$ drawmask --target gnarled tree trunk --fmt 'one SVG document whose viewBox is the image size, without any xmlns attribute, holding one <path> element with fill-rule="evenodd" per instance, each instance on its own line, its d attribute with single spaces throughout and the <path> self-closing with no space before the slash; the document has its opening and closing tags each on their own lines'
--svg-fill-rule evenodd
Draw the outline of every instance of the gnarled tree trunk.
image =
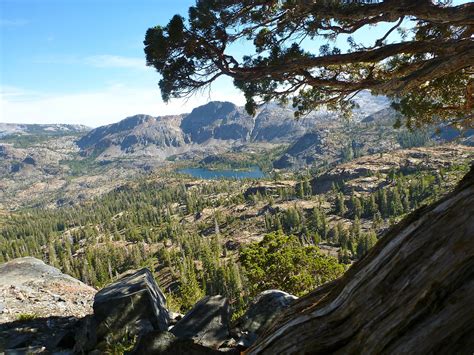
<svg viewBox="0 0 474 355">
<path fill-rule="evenodd" d="M 273 323 L 247 352 L 248 354 L 265 353 L 309 353 L 370 354 L 393 353 L 401 354 L 448 353 L 472 353 L 474 349 L 474 166 L 453 192 L 435 204 L 417 210 L 390 230 L 376 245 L 365 258 L 354 264 L 342 278 L 321 287 L 299 300 L 289 308 Z"/>
</svg>

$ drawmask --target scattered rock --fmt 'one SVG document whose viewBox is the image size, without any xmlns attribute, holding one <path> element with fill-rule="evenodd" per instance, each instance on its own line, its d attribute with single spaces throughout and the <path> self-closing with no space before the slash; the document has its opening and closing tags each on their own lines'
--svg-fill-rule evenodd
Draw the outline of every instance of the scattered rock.
<svg viewBox="0 0 474 355">
<path fill-rule="evenodd" d="M 228 250 L 233 251 L 239 249 L 239 248 L 241 244 L 237 241 L 232 240 L 228 240 L 224 245 L 227 251 Z"/>
<path fill-rule="evenodd" d="M 26 157 L 23 161 L 24 164 L 35 165 L 36 165 L 36 161 L 30 156 Z"/>
<path fill-rule="evenodd" d="M 237 343 L 239 346 L 248 347 L 253 343 L 264 328 L 272 322 L 281 311 L 289 306 L 297 297 L 279 290 L 268 290 L 259 294 L 251 303 L 247 311 L 236 323 L 237 334 L 241 333 L 241 336 Z"/>
<path fill-rule="evenodd" d="M 230 316 L 230 309 L 228 301 L 225 297 L 217 295 L 218 296 L 207 296 L 202 299 L 171 329 L 171 333 L 180 338 L 188 339 L 192 339 L 197 343 L 215 349 L 219 348 L 224 342 L 230 338 L 229 326 Z"/>
<path fill-rule="evenodd" d="M 142 354 L 146 354 L 151 355 L 155 354 L 166 355 L 184 354 L 188 355 L 215 354 L 222 354 L 222 352 L 217 350 L 211 349 L 195 343 L 189 339 L 181 339 L 169 332 L 163 332 L 155 331 L 144 336 L 136 346 L 132 353 L 137 355 Z"/>
</svg>

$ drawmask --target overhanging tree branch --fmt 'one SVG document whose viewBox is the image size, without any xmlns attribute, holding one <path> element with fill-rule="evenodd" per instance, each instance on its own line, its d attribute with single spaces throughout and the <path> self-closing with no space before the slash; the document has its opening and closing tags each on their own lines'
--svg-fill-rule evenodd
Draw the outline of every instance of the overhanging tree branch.
<svg viewBox="0 0 474 355">
<path fill-rule="evenodd" d="M 349 108 L 346 102 L 352 93 L 365 89 L 392 97 L 396 107 L 410 119 L 416 119 L 420 123 L 428 123 L 436 120 L 468 117 L 473 109 L 473 101 L 468 86 L 472 78 L 474 41 L 471 37 L 474 26 L 474 3 L 446 7 L 428 0 L 386 0 L 377 2 L 361 1 L 311 0 L 304 1 L 248 0 L 241 1 L 217 0 L 212 2 L 201 0 L 190 8 L 188 20 L 176 15 L 166 27 L 149 28 L 144 42 L 148 65 L 155 67 L 162 76 L 160 86 L 164 100 L 187 95 L 208 85 L 219 76 L 226 75 L 233 78 L 236 86 L 242 90 L 247 100 L 246 109 L 253 114 L 259 102 L 293 99 L 298 115 L 337 98 L 338 108 Z M 369 48 L 351 37 L 351 49 L 343 51 L 330 43 L 341 34 L 352 34 L 356 37 L 358 30 L 384 21 L 394 23 L 375 43 L 375 47 Z M 253 42 L 255 52 L 241 60 L 229 53 L 229 46 L 243 38 Z M 413 24 L 405 36 L 399 36 L 393 41 L 394 30 L 401 26 L 405 18 Z M 305 47 L 314 48 L 316 38 L 326 42 L 320 49 L 320 55 L 307 51 Z M 441 109 L 447 107 L 460 107 L 456 110 Z M 392 37 L 392 43 L 386 43 Z M 412 90 L 421 86 L 421 90 Z"/>
</svg>

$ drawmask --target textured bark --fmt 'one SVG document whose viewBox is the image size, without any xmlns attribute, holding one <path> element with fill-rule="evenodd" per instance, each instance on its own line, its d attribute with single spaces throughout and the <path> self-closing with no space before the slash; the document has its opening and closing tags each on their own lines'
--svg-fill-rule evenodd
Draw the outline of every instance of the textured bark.
<svg viewBox="0 0 474 355">
<path fill-rule="evenodd" d="M 334 353 L 338 354 L 425 353 L 461 353 L 471 354 L 474 347 L 474 315 L 472 309 L 474 295 L 474 167 L 453 192 L 435 204 L 417 210 L 393 228 L 377 244 L 365 258 L 355 264 L 342 278 L 320 288 L 297 301 L 273 323 L 247 352 L 248 354 L 265 353 Z"/>
</svg>

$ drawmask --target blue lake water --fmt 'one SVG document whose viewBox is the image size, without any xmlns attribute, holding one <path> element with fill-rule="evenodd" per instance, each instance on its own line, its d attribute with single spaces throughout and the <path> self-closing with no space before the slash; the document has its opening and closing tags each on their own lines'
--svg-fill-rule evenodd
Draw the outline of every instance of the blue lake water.
<svg viewBox="0 0 474 355">
<path fill-rule="evenodd" d="M 197 178 L 204 179 L 247 179 L 245 178 L 254 179 L 265 178 L 265 173 L 261 171 L 259 167 L 255 166 L 247 170 L 212 170 L 204 168 L 185 168 L 176 170 L 178 173 L 190 175 Z"/>
</svg>

